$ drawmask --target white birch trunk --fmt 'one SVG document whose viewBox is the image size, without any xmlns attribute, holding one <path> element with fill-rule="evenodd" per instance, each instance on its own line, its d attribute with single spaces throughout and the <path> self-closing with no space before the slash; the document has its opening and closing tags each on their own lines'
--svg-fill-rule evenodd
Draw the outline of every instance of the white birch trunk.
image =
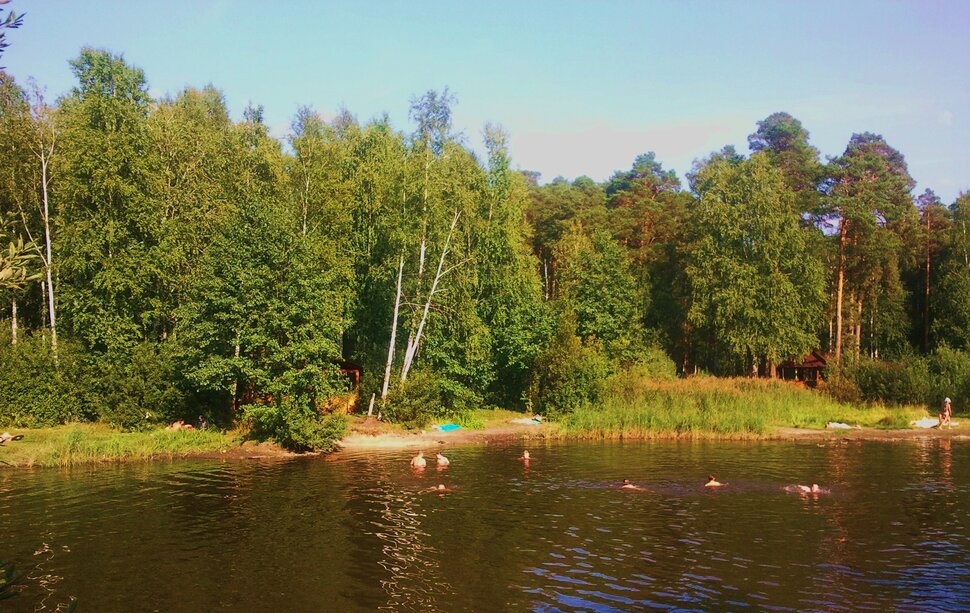
<svg viewBox="0 0 970 613">
<path fill-rule="evenodd" d="M 423 331 L 434 295 L 437 290 L 438 283 L 443 275 L 444 262 L 448 252 L 451 237 L 460 217 L 460 211 L 456 211 L 455 215 L 451 224 L 439 261 L 438 267 L 426 300 L 423 310 L 421 319 L 412 341 L 409 342 L 406 353 L 401 375 L 402 384 L 406 379 L 420 344 Z"/>
<path fill-rule="evenodd" d="M 53 153 L 54 147 L 53 140 L 47 155 L 41 156 L 42 182 L 42 198 L 46 259 L 45 263 L 46 273 L 49 323 L 51 331 L 51 346 L 56 361 L 57 355 L 56 315 L 54 293 L 54 284 L 52 274 L 52 239 L 50 229 L 50 224 L 48 186 L 49 181 L 48 170 L 49 158 Z"/>
<path fill-rule="evenodd" d="M 399 272 L 397 283 L 395 303 L 392 322 L 390 340 L 384 378 L 382 386 L 382 394 L 381 398 L 383 402 L 387 397 L 396 341 L 400 302 L 404 263 L 404 255 L 403 251 L 400 257 Z M 370 409 L 368 413 L 370 416 Z"/>
</svg>

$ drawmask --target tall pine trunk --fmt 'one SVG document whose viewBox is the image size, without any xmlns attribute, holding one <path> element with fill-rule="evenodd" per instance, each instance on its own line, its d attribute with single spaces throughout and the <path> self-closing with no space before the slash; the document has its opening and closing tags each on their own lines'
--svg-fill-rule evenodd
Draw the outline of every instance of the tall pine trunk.
<svg viewBox="0 0 970 613">
<path fill-rule="evenodd" d="M 842 355 L 843 309 L 843 303 L 845 276 L 846 258 L 845 250 L 846 246 L 847 226 L 847 220 L 840 220 L 839 239 L 839 256 L 837 268 L 836 299 L 835 346 L 835 363 L 840 363 Z"/>
</svg>

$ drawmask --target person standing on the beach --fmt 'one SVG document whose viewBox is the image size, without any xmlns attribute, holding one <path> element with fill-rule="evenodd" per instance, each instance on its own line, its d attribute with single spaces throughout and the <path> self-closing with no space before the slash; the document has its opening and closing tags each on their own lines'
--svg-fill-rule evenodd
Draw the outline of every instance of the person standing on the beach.
<svg viewBox="0 0 970 613">
<path fill-rule="evenodd" d="M 944 426 L 951 427 L 952 409 L 951 399 L 947 397 L 944 402 L 943 408 L 940 414 L 940 428 L 943 428 Z"/>
</svg>

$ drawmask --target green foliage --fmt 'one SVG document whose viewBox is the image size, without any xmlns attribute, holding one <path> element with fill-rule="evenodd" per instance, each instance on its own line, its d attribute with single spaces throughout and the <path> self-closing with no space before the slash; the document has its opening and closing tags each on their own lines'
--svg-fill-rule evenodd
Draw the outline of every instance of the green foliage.
<svg viewBox="0 0 970 613">
<path fill-rule="evenodd" d="M 268 405 L 253 404 L 245 406 L 244 417 L 251 425 L 253 433 L 257 436 L 270 438 L 283 447 L 295 451 L 332 451 L 346 431 L 346 419 L 339 415 L 321 415 L 314 407 L 308 395 L 280 398 Z"/>
<path fill-rule="evenodd" d="M 930 389 L 929 371 L 926 361 L 921 359 L 912 359 L 902 362 L 863 360 L 850 371 L 861 392 L 862 399 L 869 402 L 880 402 L 897 405 L 906 404 L 922 404 L 926 402 Z"/>
<path fill-rule="evenodd" d="M 791 192 L 764 155 L 756 154 L 749 160 L 733 165 L 723 161 L 711 162 L 699 175 L 704 186 L 698 206 L 697 221 L 698 242 L 693 246 L 687 270 L 692 292 L 689 320 L 693 325 L 709 330 L 737 361 L 751 365 L 754 359 L 765 358 L 776 363 L 792 355 L 802 355 L 818 343 L 816 330 L 822 318 L 825 298 L 825 279 L 821 260 L 811 251 L 808 231 L 801 227 Z"/>
<path fill-rule="evenodd" d="M 555 416 L 566 414 L 580 406 L 597 402 L 603 391 L 606 379 L 615 371 L 615 363 L 604 354 L 600 344 L 595 342 L 583 343 L 576 334 L 577 326 L 576 315 L 568 310 L 561 316 L 558 328 L 550 344 L 537 358 L 531 390 L 531 399 L 536 409 L 543 414 Z"/>
<path fill-rule="evenodd" d="M 431 370 L 422 369 L 413 372 L 403 386 L 399 385 L 392 389 L 382 410 L 383 415 L 386 420 L 395 423 L 399 423 L 412 428 L 426 427 L 433 419 L 447 414 L 448 408 L 445 404 L 445 395 L 442 382 Z"/>
<path fill-rule="evenodd" d="M 172 345 L 163 343 L 140 343 L 124 354 L 94 354 L 87 357 L 91 387 L 86 394 L 92 410 L 100 421 L 125 430 L 143 430 L 158 424 L 167 424 L 177 419 L 184 419 L 191 422 L 194 416 L 190 413 L 189 396 L 185 391 L 176 354 Z"/>
<path fill-rule="evenodd" d="M 931 409 L 942 406 L 945 397 L 950 397 L 959 410 L 966 411 L 970 406 L 970 353 L 964 350 L 953 349 L 946 345 L 942 345 L 936 349 L 926 358 L 929 374 L 929 389 L 925 400 Z"/>
<path fill-rule="evenodd" d="M 932 325 L 932 332 L 934 339 L 958 349 L 970 350 L 970 269 L 961 253 L 944 263 L 941 281 L 932 295 L 932 310 L 935 315 Z"/>
<path fill-rule="evenodd" d="M 346 390 L 335 365 L 346 358 L 365 364 L 361 399 L 380 391 L 389 354 L 392 390 L 383 412 L 391 420 L 418 426 L 437 418 L 461 421 L 481 406 L 532 407 L 551 414 L 588 411 L 630 381 L 671 381 L 677 368 L 734 374 L 816 349 L 826 326 L 827 281 L 845 275 L 843 345 L 854 349 L 846 367 L 830 377 L 830 392 L 858 401 L 939 403 L 940 395 L 966 395 L 965 350 L 970 347 L 970 248 L 965 195 L 948 212 L 929 191 L 921 199 L 923 218 L 916 215 L 906 161 L 877 134 L 854 134 L 844 154 L 823 168 L 799 120 L 777 112 L 757 124 L 749 160 L 727 145 L 688 172 L 691 191 L 650 152 L 600 184 L 585 176 L 539 186 L 536 173 L 512 171 L 508 134 L 493 124 L 484 129 L 486 157 L 482 160 L 451 131 L 453 95 L 432 90 L 410 101 L 411 134 L 396 131 L 385 116 L 361 126 L 347 110 L 329 122 L 307 107 L 296 112 L 287 151 L 270 134 L 259 105 L 248 106 L 241 121 L 232 120 L 222 94 L 211 85 L 153 102 L 143 72 L 109 51 L 84 49 L 72 64 L 77 86 L 50 110 L 4 75 L 0 79 L 0 212 L 8 222 L 0 233 L 0 300 L 16 299 L 20 344 L 0 337 L 0 420 L 26 426 L 95 419 L 132 430 L 203 413 L 230 424 L 241 406 L 259 431 L 297 449 L 328 448 L 335 424 L 316 415 L 327 399 Z M 43 331 L 52 321 L 44 259 L 26 238 L 47 238 L 38 202 L 50 195 L 54 297 L 60 342 L 56 358 Z M 756 432 L 772 422 L 736 415 L 717 430 Z M 922 362 L 912 357 L 918 321 L 930 326 Z M 859 353 L 898 361 L 854 365 Z M 398 273 L 402 262 L 400 311 L 394 320 Z M 701 428 L 703 415 L 674 428 Z M 449 235 L 439 283 L 431 287 Z M 407 345 L 415 368 L 402 369 Z M 817 230 L 839 224 L 837 235 Z"/>
<path fill-rule="evenodd" d="M 951 397 L 957 405 L 967 405 L 970 397 L 970 353 L 943 345 L 924 357 L 911 356 L 897 361 L 863 360 L 855 366 L 830 367 L 827 378 L 826 393 L 844 402 L 863 402 L 894 405 L 927 405 L 933 411 L 942 406 L 944 397 Z"/>
<path fill-rule="evenodd" d="M 676 366 L 663 349 L 656 347 L 649 347 L 641 350 L 637 355 L 634 361 L 626 369 L 640 377 L 658 380 L 674 380 L 677 376 L 677 371 Z"/>
<path fill-rule="evenodd" d="M 219 452 L 238 445 L 240 441 L 235 435 L 222 433 L 213 429 L 168 431 L 163 429 L 138 432 L 121 432 L 103 424 L 72 424 L 31 431 L 16 445 L 8 445 L 4 451 L 4 460 L 15 466 L 70 466 L 102 462 L 116 462 L 126 460 L 144 460 L 183 456 L 189 453 Z"/>
<path fill-rule="evenodd" d="M 0 423 L 21 427 L 38 427 L 55 425 L 75 420 L 92 419 L 95 415 L 89 394 L 92 373 L 83 358 L 83 351 L 73 343 L 61 343 L 57 360 L 50 349 L 49 340 L 38 334 L 22 337 L 17 344 L 10 344 L 9 328 L 5 325 L 0 335 Z"/>
<path fill-rule="evenodd" d="M 926 416 L 925 410 L 910 407 L 890 408 L 878 406 L 864 408 L 840 403 L 825 395 L 776 381 L 703 377 L 693 377 L 671 381 L 661 381 L 623 371 L 611 378 L 600 403 L 582 405 L 561 422 L 567 435 L 600 438 L 648 438 L 674 435 L 691 438 L 763 436 L 778 427 L 822 428 L 830 421 L 874 427 L 907 427 L 910 420 Z"/>
</svg>

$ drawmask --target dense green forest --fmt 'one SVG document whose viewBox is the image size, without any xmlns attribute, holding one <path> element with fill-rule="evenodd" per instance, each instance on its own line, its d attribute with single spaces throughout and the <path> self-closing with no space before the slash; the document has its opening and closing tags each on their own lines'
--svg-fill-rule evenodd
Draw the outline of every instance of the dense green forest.
<svg viewBox="0 0 970 613">
<path fill-rule="evenodd" d="M 349 361 L 363 366 L 359 404 L 376 397 L 375 409 L 391 420 L 417 422 L 491 405 L 560 415 L 601 399 L 610 381 L 632 372 L 655 379 L 697 374 L 775 376 L 778 363 L 816 350 L 829 354 L 829 391 L 846 400 L 935 403 L 944 395 L 970 397 L 970 194 L 944 204 L 930 189 L 917 196 L 903 156 L 876 133 L 855 133 L 840 156 L 824 161 L 799 120 L 779 111 L 752 126 L 749 157 L 729 145 L 697 162 L 683 181 L 648 152 L 601 184 L 585 177 L 540 184 L 535 173 L 513 170 L 505 132 L 495 124 L 483 127 L 485 159 L 479 157 L 449 122 L 456 100 L 447 90 L 419 95 L 410 101 L 410 127 L 403 132 L 381 117 L 362 124 L 348 109 L 329 120 L 309 107 L 297 110 L 285 142 L 272 138 L 256 105 L 235 122 L 216 87 L 188 88 L 172 98 L 152 99 L 143 72 L 111 52 L 85 49 L 71 63 L 77 86 L 55 102 L 46 101 L 38 88 L 0 73 L 0 207 L 3 215 L 0 296 L 6 313 L 0 334 L 0 424 L 41 425 L 92 419 L 134 429 L 201 414 L 224 426 L 244 419 L 293 446 L 312 447 L 335 427 L 319 414 L 350 385 L 338 370 Z"/>
</svg>

